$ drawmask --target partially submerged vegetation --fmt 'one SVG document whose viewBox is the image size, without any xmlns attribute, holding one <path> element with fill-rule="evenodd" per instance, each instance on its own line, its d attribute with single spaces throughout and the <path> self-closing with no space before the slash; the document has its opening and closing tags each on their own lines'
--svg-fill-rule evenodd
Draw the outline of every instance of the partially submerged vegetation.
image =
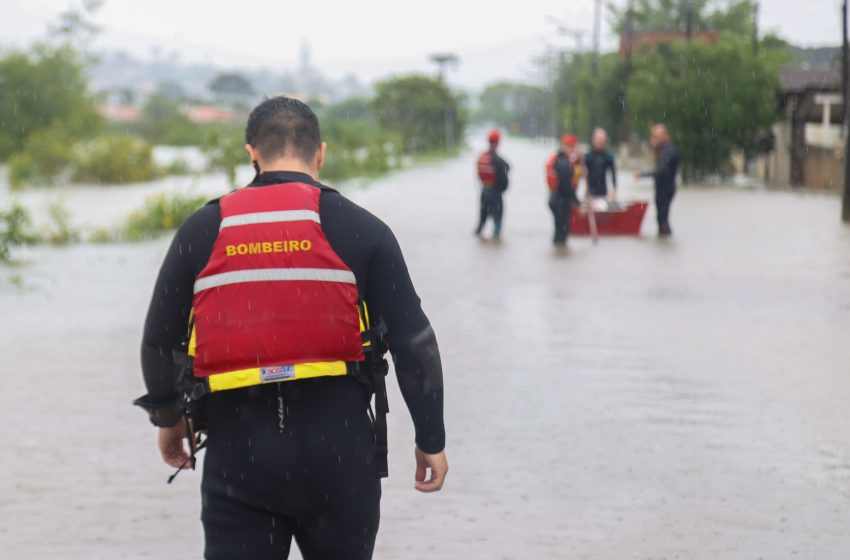
<svg viewBox="0 0 850 560">
<path fill-rule="evenodd" d="M 0 210 L 0 261 L 9 261 L 11 254 L 11 250 L 15 247 L 34 244 L 39 241 L 32 231 L 32 225 L 30 216 L 24 207 L 16 203 L 6 210 Z"/>
<path fill-rule="evenodd" d="M 190 193 L 158 193 L 147 198 L 142 206 L 128 215 L 121 224 L 114 228 L 101 228 L 93 230 L 87 235 L 71 224 L 70 215 L 66 207 L 59 201 L 54 201 L 48 208 L 48 220 L 43 226 L 35 227 L 31 216 L 25 207 L 18 203 L 13 203 L 8 209 L 0 210 L 0 262 L 10 262 L 14 248 L 30 245 L 46 244 L 62 246 L 86 240 L 96 243 L 137 242 L 156 238 L 167 232 L 177 229 L 189 215 L 199 208 L 208 200 L 206 196 Z"/>
</svg>

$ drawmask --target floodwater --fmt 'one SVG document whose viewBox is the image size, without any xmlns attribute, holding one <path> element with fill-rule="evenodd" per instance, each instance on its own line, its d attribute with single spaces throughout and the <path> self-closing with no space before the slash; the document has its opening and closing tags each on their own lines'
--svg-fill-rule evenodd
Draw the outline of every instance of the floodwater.
<svg viewBox="0 0 850 560">
<path fill-rule="evenodd" d="M 411 273 L 440 341 L 445 369 L 449 474 L 443 493 L 425 496 L 413 491 L 413 432 L 395 383 L 391 381 L 390 458 L 376 558 L 559 559 L 847 559 L 850 551 L 850 229 L 839 225 L 837 197 L 723 188 L 681 190 L 672 208 L 673 240 L 656 240 L 650 213 L 641 238 L 572 239 L 567 254 L 553 252 L 542 168 L 547 148 L 509 140 L 503 153 L 513 166 L 502 243 L 481 241 L 472 235 L 478 205 L 472 156 L 397 173 L 349 195 L 391 224 L 404 250 Z M 171 470 L 159 461 L 153 429 L 129 401 L 144 392 L 136 356 L 147 300 L 168 238 L 144 244 L 31 249 L 19 253 L 19 265 L 0 268 L 0 365 L 3 453 L 0 462 L 0 556 L 12 558 L 198 558 L 201 554 L 199 473 L 184 473 L 169 487 L 164 482 Z M 66 193 L 68 208 L 102 204 L 85 215 L 98 224 L 116 220 L 162 184 L 129 188 L 111 204 L 96 202 L 98 192 L 83 188 Z M 625 197 L 648 198 L 652 188 L 623 174 Z M 200 182 L 207 188 L 219 179 L 209 176 Z"/>
</svg>

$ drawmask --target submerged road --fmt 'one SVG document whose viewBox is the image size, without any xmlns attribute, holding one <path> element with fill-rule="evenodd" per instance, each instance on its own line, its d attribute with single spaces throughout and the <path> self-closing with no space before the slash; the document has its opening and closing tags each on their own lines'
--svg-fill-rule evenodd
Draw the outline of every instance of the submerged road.
<svg viewBox="0 0 850 560">
<path fill-rule="evenodd" d="M 390 385 L 390 478 L 384 483 L 383 516 L 375 558 L 430 559 L 843 559 L 850 558 L 850 228 L 838 225 L 839 203 L 834 197 L 720 188 L 681 190 L 672 208 L 673 239 L 656 240 L 650 211 L 641 238 L 571 239 L 567 254 L 553 252 L 542 167 L 548 148 L 508 140 L 503 153 L 513 167 L 502 242 L 481 241 L 472 235 L 478 205 L 472 156 L 394 174 L 348 195 L 387 221 L 398 236 L 414 281 L 440 341 L 446 381 L 449 476 L 443 493 L 426 496 L 413 491 L 412 429 L 393 379 Z M 12 558 L 198 558 L 201 553 L 199 474 L 182 474 L 171 487 L 155 447 L 155 433 L 129 401 L 143 392 L 137 358 L 142 321 L 155 274 L 168 239 L 144 244 L 37 249 L 23 254 L 23 264 L 0 269 L 0 366 L 3 452 L 0 462 L 0 556 Z M 648 198 L 652 185 L 632 182 L 623 171 L 625 197 Z"/>
</svg>

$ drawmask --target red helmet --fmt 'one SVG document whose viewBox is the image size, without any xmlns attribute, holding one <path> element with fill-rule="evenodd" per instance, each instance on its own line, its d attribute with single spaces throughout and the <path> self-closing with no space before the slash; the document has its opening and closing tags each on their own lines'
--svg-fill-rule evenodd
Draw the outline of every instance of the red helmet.
<svg viewBox="0 0 850 560">
<path fill-rule="evenodd" d="M 575 147 L 578 143 L 578 138 L 575 134 L 569 133 L 562 136 L 562 143 L 570 147 Z"/>
<path fill-rule="evenodd" d="M 501 136 L 499 131 L 495 129 L 494 129 L 489 132 L 487 137 L 489 142 L 492 144 L 497 144 L 500 140 Z"/>
</svg>

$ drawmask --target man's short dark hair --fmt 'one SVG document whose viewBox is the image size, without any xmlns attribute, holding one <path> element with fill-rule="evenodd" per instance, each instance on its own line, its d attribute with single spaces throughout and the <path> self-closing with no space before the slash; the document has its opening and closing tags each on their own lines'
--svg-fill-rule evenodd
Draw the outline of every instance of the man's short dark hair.
<svg viewBox="0 0 850 560">
<path fill-rule="evenodd" d="M 266 160 L 273 160 L 285 156 L 291 156 L 309 162 L 314 158 L 321 145 L 321 138 L 318 118 L 308 105 L 296 99 L 283 96 L 279 96 L 265 100 L 253 109 L 248 119 L 245 131 L 245 141 L 259 152 L 260 156 Z"/>
</svg>

